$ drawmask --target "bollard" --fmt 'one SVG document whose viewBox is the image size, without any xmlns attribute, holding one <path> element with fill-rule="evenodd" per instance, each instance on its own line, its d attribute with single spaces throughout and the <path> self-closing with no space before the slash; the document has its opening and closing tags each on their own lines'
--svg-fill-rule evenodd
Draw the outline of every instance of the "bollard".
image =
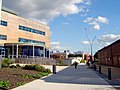
<svg viewBox="0 0 120 90">
<path fill-rule="evenodd" d="M 111 80 L 111 68 L 108 68 L 108 79 Z"/>
<path fill-rule="evenodd" d="M 94 65 L 94 69 L 96 72 L 96 67 L 98 66 Z"/>
<path fill-rule="evenodd" d="M 99 72 L 101 75 L 101 66 L 99 66 Z"/>
<path fill-rule="evenodd" d="M 53 65 L 53 74 L 56 74 L 56 65 Z"/>
</svg>

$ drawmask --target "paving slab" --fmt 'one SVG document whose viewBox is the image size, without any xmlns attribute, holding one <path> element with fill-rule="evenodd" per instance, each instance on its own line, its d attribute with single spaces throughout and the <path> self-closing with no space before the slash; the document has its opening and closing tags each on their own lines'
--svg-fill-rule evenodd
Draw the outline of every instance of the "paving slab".
<svg viewBox="0 0 120 90">
<path fill-rule="evenodd" d="M 95 73 L 95 72 L 90 69 L 87 68 L 86 65 L 82 64 L 83 65 L 79 65 L 77 69 L 74 68 L 74 66 L 66 67 L 62 67 L 61 65 L 60 70 L 62 70 L 56 73 L 58 74 L 52 74 L 46 77 L 36 80 L 33 81 L 22 86 L 18 87 L 14 89 L 11 90 L 117 90 L 110 85 L 102 78 Z M 59 67 L 56 68 L 59 69 Z M 64 69 L 61 69 L 62 68 Z"/>
</svg>

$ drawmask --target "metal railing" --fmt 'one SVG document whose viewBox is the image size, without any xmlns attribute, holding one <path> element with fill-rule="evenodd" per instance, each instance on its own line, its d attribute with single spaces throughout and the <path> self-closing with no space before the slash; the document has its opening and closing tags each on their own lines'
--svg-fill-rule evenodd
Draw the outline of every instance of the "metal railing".
<svg viewBox="0 0 120 90">
<path fill-rule="evenodd" d="M 43 58 L 39 57 L 41 58 L 37 57 L 35 58 L 15 58 L 15 63 L 28 64 L 35 64 L 48 65 L 52 65 L 56 64 L 56 60 L 51 59 L 47 58 Z"/>
</svg>

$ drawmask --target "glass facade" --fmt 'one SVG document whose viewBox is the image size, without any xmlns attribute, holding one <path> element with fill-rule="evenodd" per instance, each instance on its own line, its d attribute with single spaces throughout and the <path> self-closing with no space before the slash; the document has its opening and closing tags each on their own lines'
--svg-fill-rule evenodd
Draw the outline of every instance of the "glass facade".
<svg viewBox="0 0 120 90">
<path fill-rule="evenodd" d="M 34 29 L 23 26 L 19 25 L 19 29 L 22 30 L 29 32 L 35 33 L 36 34 L 45 35 L 45 32 Z"/>
<path fill-rule="evenodd" d="M 2 20 L 1 19 L 0 25 L 5 26 L 7 26 L 7 22 Z"/>
<path fill-rule="evenodd" d="M 22 46 L 22 51 L 23 55 L 29 56 L 33 56 L 33 47 L 31 46 L 24 46 L 23 48 Z M 43 47 L 34 47 L 34 56 L 39 56 L 43 57 Z"/>
<path fill-rule="evenodd" d="M 0 40 L 7 40 L 7 36 L 5 35 L 0 35 Z"/>
<path fill-rule="evenodd" d="M 30 43 L 34 43 L 38 44 L 45 45 L 45 42 L 33 40 L 21 38 L 19 38 L 18 42 Z"/>
</svg>

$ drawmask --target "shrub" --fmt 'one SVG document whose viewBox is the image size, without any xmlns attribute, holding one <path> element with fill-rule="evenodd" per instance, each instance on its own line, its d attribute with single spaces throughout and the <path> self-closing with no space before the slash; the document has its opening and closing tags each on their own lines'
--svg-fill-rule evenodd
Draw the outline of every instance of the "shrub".
<svg viewBox="0 0 120 90">
<path fill-rule="evenodd" d="M 41 72 L 33 75 L 32 76 L 33 78 L 38 79 L 44 76 L 48 76 L 49 73 Z"/>
<path fill-rule="evenodd" d="M 32 75 L 22 75 L 23 78 L 28 78 L 29 79 L 33 78 Z"/>
<path fill-rule="evenodd" d="M 42 72 L 46 71 L 45 70 L 45 67 L 37 65 L 35 66 L 35 70 Z"/>
<path fill-rule="evenodd" d="M 8 88 L 10 86 L 10 82 L 8 81 L 1 81 L 0 79 L 0 87 L 4 88 Z"/>
<path fill-rule="evenodd" d="M 10 65 L 10 68 L 20 68 L 22 67 L 18 64 L 14 65 Z"/>
<path fill-rule="evenodd" d="M 7 67 L 11 64 L 14 63 L 10 60 L 12 59 L 6 58 L 2 60 L 2 67 Z"/>
<path fill-rule="evenodd" d="M 38 65 L 25 65 L 23 68 L 27 70 L 35 70 L 40 72 L 44 72 L 46 70 L 45 67 Z"/>
<path fill-rule="evenodd" d="M 58 63 L 61 65 L 64 63 L 63 60 L 58 60 Z"/>
<path fill-rule="evenodd" d="M 48 76 L 49 73 L 45 72 L 47 73 L 43 72 L 40 74 L 43 76 Z"/>
<path fill-rule="evenodd" d="M 29 79 L 33 78 L 38 79 L 42 77 L 42 75 L 38 73 L 37 74 L 29 75 L 22 75 L 23 78 L 28 78 Z"/>
<path fill-rule="evenodd" d="M 26 65 L 22 68 L 28 70 L 34 70 L 45 73 L 50 74 L 51 72 L 51 70 L 49 69 L 45 69 L 45 67 L 38 65 Z M 26 75 L 28 76 L 23 76 L 27 78 L 31 78 L 31 75 Z M 34 77 L 40 77 L 38 78 L 42 77 L 38 75 L 34 75 Z"/>
<path fill-rule="evenodd" d="M 63 59 L 58 59 L 57 62 L 57 64 L 55 65 L 60 66 L 67 66 L 69 65 L 65 64 Z"/>
<path fill-rule="evenodd" d="M 39 73 L 31 75 L 22 75 L 23 78 L 26 78 L 31 79 L 29 78 L 39 79 L 44 76 L 48 76 L 49 73 L 47 72 L 39 72 Z"/>
<path fill-rule="evenodd" d="M 85 63 L 85 60 L 81 60 L 80 63 Z"/>
<path fill-rule="evenodd" d="M 17 81 L 16 86 L 20 86 L 24 85 L 24 82 L 18 82 Z"/>
<path fill-rule="evenodd" d="M 10 68 L 18 68 L 14 65 L 11 65 Z"/>
<path fill-rule="evenodd" d="M 17 66 L 18 68 L 22 66 L 18 65 L 20 64 L 16 64 L 16 68 Z"/>
<path fill-rule="evenodd" d="M 33 65 L 26 65 L 22 68 L 24 69 L 29 70 L 35 70 L 35 66 Z"/>
<path fill-rule="evenodd" d="M 49 69 L 45 69 L 45 71 L 43 72 L 47 73 L 51 73 L 51 70 Z"/>
<path fill-rule="evenodd" d="M 43 75 L 39 73 L 37 74 L 32 75 L 32 77 L 36 79 L 41 79 L 39 78 L 43 77 Z"/>
</svg>

